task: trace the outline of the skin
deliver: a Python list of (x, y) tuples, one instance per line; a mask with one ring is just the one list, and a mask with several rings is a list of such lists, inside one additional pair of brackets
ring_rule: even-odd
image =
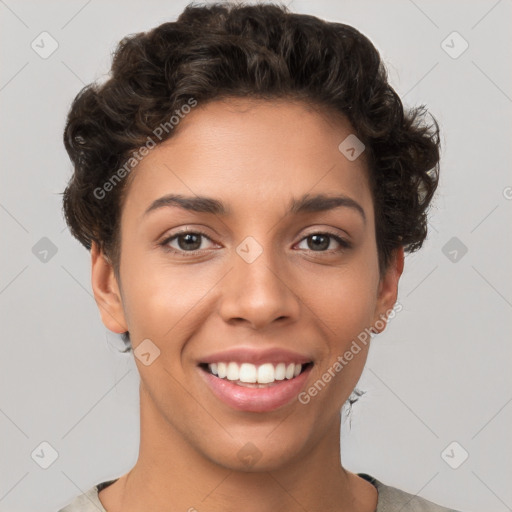
[[(203, 356), (237, 346), (286, 348), (311, 356), (314, 364), (305, 389), (318, 380), (361, 332), (375, 324), (396, 303), (399, 278), (403, 270), (403, 248), (397, 250), (384, 276), (379, 274), (373, 205), (364, 154), (350, 162), (337, 147), (353, 131), (347, 119), (334, 119), (299, 102), (229, 99), (195, 107), (180, 124), (174, 136), (152, 150), (133, 171), (121, 217), (121, 254), (118, 282), (106, 256), (92, 244), (92, 286), (105, 326), (115, 332), (129, 331), (134, 349), (147, 337), (160, 349), (160, 355), (148, 367), (135, 357), (140, 377), (140, 445), (138, 461), (131, 471), (98, 494), (107, 512), (206, 510), (210, 512), (248, 511), (373, 512), (377, 504), (377, 490), (368, 482), (343, 468), (340, 458), (340, 410), (360, 378), (367, 356), (369, 343), (306, 406), (295, 400), (276, 410), (262, 413), (233, 410), (214, 396), (202, 379), (196, 362)], [(209, 196), (223, 201), (233, 212), (226, 217), (165, 206), (143, 217), (143, 213), (154, 200), (168, 193)], [(344, 207), (323, 212), (287, 214), (289, 201), (306, 193), (343, 194), (358, 202), (366, 213), (366, 223), (355, 209)], [(199, 238), (201, 255), (190, 255), (192, 242), (176, 239), (167, 244), (185, 256), (167, 252), (158, 243), (184, 227), (205, 232), (208, 238)], [(235, 250), (248, 235), (255, 238), (264, 251), (249, 265)], [(343, 248), (332, 237), (318, 250), (308, 237), (328, 230), (353, 243), (350, 249)], [(260, 458), (248, 469), (236, 455), (249, 441), (259, 449)]]

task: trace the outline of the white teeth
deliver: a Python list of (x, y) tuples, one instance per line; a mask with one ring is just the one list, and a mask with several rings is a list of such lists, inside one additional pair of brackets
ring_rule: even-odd
[(237, 380), (239, 380), (239, 368), (236, 362), (229, 362), (227, 366), (227, 373), (226, 377), (227, 379), (232, 381)]
[(274, 367), (271, 363), (267, 363), (258, 367), (258, 371), (257, 378), (258, 383), (270, 383), (274, 381)]
[(253, 383), (266, 384), (287, 379), (291, 379), (298, 376), (302, 370), (302, 365), (291, 363), (287, 365), (284, 363), (279, 363), (275, 365), (271, 363), (267, 363), (257, 366), (250, 363), (243, 363), (240, 365), (235, 362), (221, 362), (208, 364), (208, 367), (212, 374), (216, 375), (220, 378), (226, 378), (231, 381), (238, 381), (246, 383)]
[[(218, 377), (221, 378), (225, 378), (227, 374), (227, 372), (226, 363), (220, 362), (217, 365), (218, 373)], [(211, 367), (211, 365), (209, 365), (211, 371), (213, 371)]]
[(284, 380), (285, 378), (286, 371), (286, 367), (285, 363), (280, 363), (275, 367), (275, 371), (274, 376), (275, 380)]
[[(240, 365), (239, 378), (237, 379), (229, 379), (232, 380), (240, 380), (241, 382), (252, 383), (256, 383), (258, 378), (258, 373), (255, 365), (247, 363), (242, 363), (244, 364)], [(237, 363), (232, 363), (235, 364)]]

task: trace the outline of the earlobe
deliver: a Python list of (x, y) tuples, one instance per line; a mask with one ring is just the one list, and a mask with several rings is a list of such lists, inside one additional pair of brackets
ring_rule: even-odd
[(404, 264), (404, 250), (402, 246), (393, 251), (393, 256), (384, 275), (379, 282), (378, 295), (375, 315), (371, 330), (376, 334), (382, 332), (386, 328), (388, 316), (396, 303), (398, 294), (398, 286), (399, 280), (403, 272)]
[(99, 309), (103, 324), (111, 331), (117, 333), (122, 333), (128, 330), (126, 324), (120, 291), (114, 272), (112, 265), (107, 259), (105, 255), (96, 242), (92, 242), (91, 247), (91, 281), (94, 297)]

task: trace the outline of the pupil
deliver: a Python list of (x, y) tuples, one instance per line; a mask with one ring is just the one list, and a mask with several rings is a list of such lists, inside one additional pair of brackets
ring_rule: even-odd
[[(190, 249), (195, 250), (199, 248), (200, 246), (200, 236), (193, 234), (187, 233), (189, 234), (180, 235), (182, 236), (178, 238), (180, 248), (183, 249)], [(196, 240), (195, 245), (194, 247), (190, 247), (190, 245), (186, 245), (186, 241), (185, 245), (180, 242), (184, 239), (189, 242), (191, 238), (195, 238)]]
[(309, 247), (311, 248), (315, 248), (327, 249), (329, 245), (329, 238), (324, 235), (312, 235), (312, 236), (308, 238), (316, 240), (320, 239), (324, 239), (324, 243), (317, 244), (313, 244), (313, 247)]

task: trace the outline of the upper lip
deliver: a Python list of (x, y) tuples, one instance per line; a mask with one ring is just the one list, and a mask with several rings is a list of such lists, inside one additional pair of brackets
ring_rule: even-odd
[(312, 358), (286, 349), (277, 348), (263, 349), (237, 347), (235, 348), (209, 355), (202, 358), (199, 362), (201, 364), (208, 364), (222, 362), (227, 362), (250, 363), (255, 364), (271, 363), (275, 364), (280, 363), (288, 363), (305, 364), (312, 361)]

